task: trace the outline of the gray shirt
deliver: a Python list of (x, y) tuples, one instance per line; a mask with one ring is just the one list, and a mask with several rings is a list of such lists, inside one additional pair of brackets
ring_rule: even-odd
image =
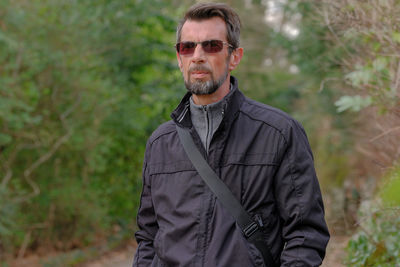
[(212, 137), (218, 128), (222, 120), (223, 115), (223, 100), (213, 103), (206, 105), (198, 105), (194, 103), (192, 97), (190, 99), (190, 107), (191, 117), (192, 123), (201, 139), (203, 145), (208, 154), (208, 152)]

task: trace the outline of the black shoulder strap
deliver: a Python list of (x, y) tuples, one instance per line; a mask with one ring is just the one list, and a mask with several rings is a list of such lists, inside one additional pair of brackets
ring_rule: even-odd
[(176, 125), (177, 131), (182, 144), (187, 155), (198, 172), (204, 181), (214, 194), (235, 219), (247, 240), (255, 245), (262, 255), (265, 263), (267, 267), (271, 266), (272, 267), (277, 266), (272, 257), (270, 250), (263, 237), (260, 227), (245, 210), (244, 208), (225, 184), (212, 169), (201, 154), (195, 144), (189, 131)]

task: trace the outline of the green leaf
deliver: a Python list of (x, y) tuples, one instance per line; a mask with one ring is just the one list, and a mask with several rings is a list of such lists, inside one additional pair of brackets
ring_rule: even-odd
[(339, 100), (335, 102), (335, 106), (337, 106), (337, 112), (342, 112), (348, 109), (352, 111), (357, 112), (366, 107), (367, 107), (372, 104), (372, 99), (370, 96), (364, 97), (357, 95), (355, 96), (342, 96)]
[(357, 70), (347, 74), (345, 77), (345, 78), (349, 80), (354, 87), (358, 87), (361, 85), (368, 84), (372, 78), (373, 76), (373, 74), (371, 70), (367, 68), (363, 68), (358, 70)]

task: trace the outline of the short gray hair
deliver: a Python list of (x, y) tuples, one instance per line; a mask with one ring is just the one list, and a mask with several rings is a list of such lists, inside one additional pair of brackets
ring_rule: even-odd
[(225, 21), (227, 30), (227, 39), (228, 43), (232, 45), (232, 50), (238, 48), (240, 44), (240, 30), (241, 24), (240, 19), (237, 13), (231, 7), (226, 4), (222, 3), (199, 3), (191, 6), (185, 14), (183, 18), (178, 25), (176, 35), (176, 39), (179, 43), (181, 39), (181, 34), (182, 28), (184, 24), (187, 20), (192, 20), (199, 21), (216, 17), (220, 17)]

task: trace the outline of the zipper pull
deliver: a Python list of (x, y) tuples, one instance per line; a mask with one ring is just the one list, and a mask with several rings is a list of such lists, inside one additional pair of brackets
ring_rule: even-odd
[(255, 218), (259, 226), (262, 227), (264, 226), (262, 219), (262, 218), (258, 213), (257, 215), (256, 213)]

